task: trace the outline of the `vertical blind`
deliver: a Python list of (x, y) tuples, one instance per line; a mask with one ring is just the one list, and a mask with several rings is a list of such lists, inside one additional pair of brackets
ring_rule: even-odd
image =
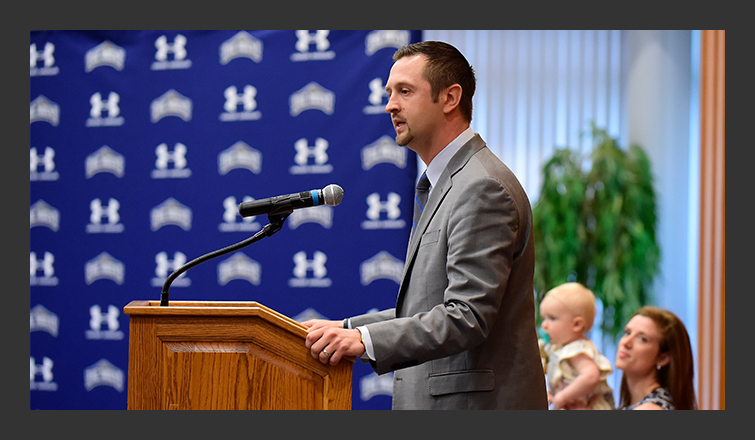
[[(423, 30), (423, 40), (440, 40), (456, 46), (466, 57), (476, 71), (477, 87), (473, 101), (472, 129), (481, 135), (493, 152), (518, 176), (534, 207), (537, 201), (542, 180), (542, 168), (558, 148), (568, 147), (585, 155), (592, 150), (591, 122), (618, 140), (626, 130), (621, 101), (621, 30)], [(613, 360), (615, 347), (603, 339), (598, 325), (593, 328), (592, 339), (604, 355)], [(620, 373), (609, 376), (609, 383), (618, 399)], [(599, 303), (598, 317), (602, 311)]]
[(454, 45), (464, 54), (475, 69), (478, 84), (473, 103), (474, 107), (472, 129), (481, 135), (495, 154), (505, 162), (520, 179), (532, 203), (536, 203), (541, 183), (541, 168), (557, 148), (567, 147), (586, 153), (591, 150), (590, 123), (594, 122), (598, 128), (604, 129), (613, 137), (618, 138), (621, 131), (620, 80), (621, 58), (621, 30), (423, 30), (423, 40), (440, 40)]

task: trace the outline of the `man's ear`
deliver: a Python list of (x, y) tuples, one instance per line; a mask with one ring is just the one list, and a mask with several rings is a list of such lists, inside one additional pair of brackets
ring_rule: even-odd
[(455, 84), (442, 91), (441, 93), (445, 99), (443, 109), (444, 113), (450, 113), (455, 109), (459, 107), (460, 102), (462, 95), (462, 89), (459, 84)]

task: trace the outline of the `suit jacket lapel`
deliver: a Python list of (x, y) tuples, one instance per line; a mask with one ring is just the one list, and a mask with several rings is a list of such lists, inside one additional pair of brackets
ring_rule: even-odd
[(432, 189), (419, 224), (408, 245), (406, 258), (397, 301), (397, 308), (405, 292), (408, 276), (410, 272), (419, 247), (420, 238), (424, 233), (431, 219), (446, 196), (452, 185), (452, 177), (462, 169), (473, 155), (485, 146), (485, 143), (479, 135), (475, 134), (476, 135), (460, 148), (460, 149), (452, 158)]

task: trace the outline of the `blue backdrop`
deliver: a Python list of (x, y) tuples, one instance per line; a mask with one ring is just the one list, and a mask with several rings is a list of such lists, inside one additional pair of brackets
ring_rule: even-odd
[[(254, 31), (36, 31), (30, 33), (30, 409), (126, 409), (129, 321), (122, 308), (134, 299), (158, 300), (165, 278), (187, 261), (251, 237), (269, 222), (266, 216), (242, 218), (236, 208), (243, 201), (323, 188), (334, 182), (345, 189), (342, 204), (295, 210), (278, 233), (242, 249), (195, 266), (172, 283), (170, 300), (256, 301), (300, 321), (312, 317), (336, 319), (394, 305), (411, 222), (412, 198), (417, 166), (415, 153), (395, 144), (393, 128), (386, 112), (384, 87), (396, 48), (421, 39), (420, 30), (329, 31), (317, 30)], [(367, 365), (355, 362), (352, 409), (389, 409), (391, 374), (377, 377)]]

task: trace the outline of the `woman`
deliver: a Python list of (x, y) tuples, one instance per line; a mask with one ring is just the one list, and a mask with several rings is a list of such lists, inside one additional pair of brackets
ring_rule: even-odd
[(693, 358), (688, 334), (684, 325), (678, 317), (669, 311), (654, 306), (646, 306), (639, 309), (628, 322), (623, 335), (619, 342), (615, 362), (616, 368), (623, 371), (620, 389), (620, 409), (647, 410), (697, 409), (695, 390), (693, 382), (694, 374)]

